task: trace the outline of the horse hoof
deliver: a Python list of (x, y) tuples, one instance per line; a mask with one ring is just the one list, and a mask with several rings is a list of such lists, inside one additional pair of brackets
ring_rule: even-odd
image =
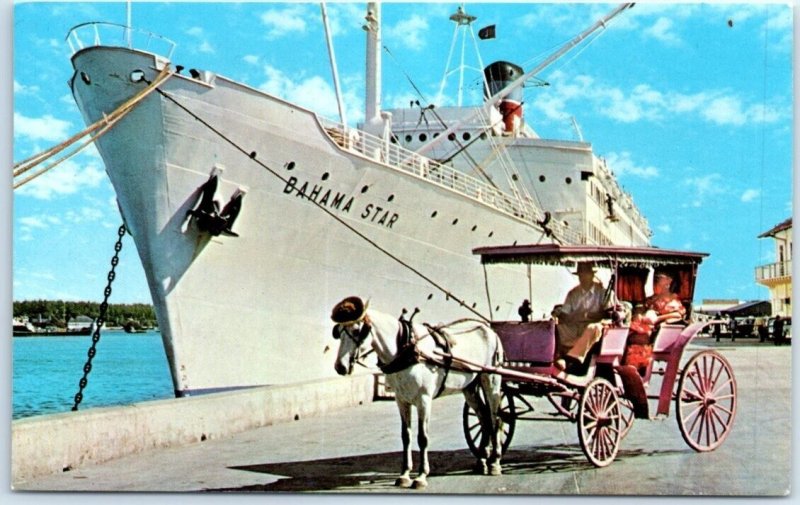
[(413, 483), (412, 488), (416, 490), (424, 489), (428, 486), (426, 479), (422, 478), (417, 478), (417, 479), (413, 481)]
[(489, 474), (493, 476), (497, 476), (502, 475), (502, 470), (501, 466), (498, 462), (497, 464), (492, 464), (490, 467)]
[(412, 483), (412, 481), (409, 477), (405, 476), (403, 476), (398, 478), (395, 482), (395, 486), (398, 487), (406, 488), (411, 487)]

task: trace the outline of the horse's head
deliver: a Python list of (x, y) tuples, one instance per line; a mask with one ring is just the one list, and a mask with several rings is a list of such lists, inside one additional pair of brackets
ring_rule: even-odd
[(333, 338), (339, 340), (340, 344), (334, 366), (338, 375), (347, 375), (352, 373), (354, 366), (364, 354), (368, 353), (370, 342), (369, 337), (372, 329), (366, 312), (367, 306), (359, 297), (348, 297), (336, 305), (332, 311), (331, 318), (335, 324), (332, 332)]

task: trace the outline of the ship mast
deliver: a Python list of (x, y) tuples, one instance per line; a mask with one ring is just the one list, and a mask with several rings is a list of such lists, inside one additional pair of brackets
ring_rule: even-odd
[[(461, 108), (463, 100), (463, 94), (464, 72), (467, 67), (465, 63), (465, 50), (468, 29), (471, 36), (477, 57), (479, 66), (476, 70), (480, 72), (483, 67), (483, 65), (472, 28), (472, 24), (478, 17), (466, 13), (462, 4), (453, 15), (448, 18), (456, 24), (444, 73), (437, 98), (439, 102), (444, 95), (444, 90), (448, 76), (457, 70), (459, 73), (459, 78), (457, 106)], [(460, 34), (461, 40), (461, 49), (460, 64), (457, 69), (450, 69), (453, 53)]]
[(544, 61), (532, 70), (526, 73), (487, 99), (483, 107), (479, 107), (476, 111), (465, 118), (457, 122), (418, 148), (416, 152), (422, 155), (458, 129), (464, 124), (479, 114), (488, 114), (491, 108), (517, 88), (553, 63), (593, 33), (601, 28), (605, 28), (608, 22), (623, 11), (632, 7), (634, 3), (626, 3), (620, 5), (604, 17), (572, 39), (565, 44)]
[(366, 74), (365, 107), (365, 127), (371, 126), (376, 127), (383, 123), (380, 115), (381, 101), (381, 58), (380, 47), (381, 43), (380, 22), (380, 4), (376, 2), (368, 2), (367, 7), (366, 24), (362, 26), (366, 33)]

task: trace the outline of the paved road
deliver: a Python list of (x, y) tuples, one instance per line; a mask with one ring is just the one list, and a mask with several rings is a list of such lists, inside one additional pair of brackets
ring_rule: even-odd
[[(717, 348), (731, 361), (739, 387), (739, 408), (732, 435), (715, 452), (699, 454), (690, 449), (682, 439), (674, 415), (660, 421), (637, 421), (623, 442), (618, 457), (608, 468), (595, 469), (585, 458), (578, 445), (576, 425), (568, 422), (520, 422), (504, 463), (504, 475), (496, 477), (472, 475), (473, 460), (466, 446), (461, 426), (462, 397), (446, 397), (435, 401), (430, 460), (432, 467), (427, 494), (632, 495), (783, 496), (791, 490), (791, 347), (778, 347), (749, 340), (716, 343), (709, 339), (698, 339), (687, 350), (687, 356), (706, 347)], [(206, 441), (186, 447), (154, 450), (95, 466), (84, 467), (16, 486), (17, 490), (182, 492), (189, 491), (369, 493), (419, 493), (392, 486), (400, 465), (399, 419), (393, 402), (383, 401), (330, 414), (245, 432), (225, 439)]]

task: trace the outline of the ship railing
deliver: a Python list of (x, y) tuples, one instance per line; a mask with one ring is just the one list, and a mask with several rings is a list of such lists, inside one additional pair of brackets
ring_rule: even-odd
[(66, 37), (72, 55), (85, 48), (95, 46), (124, 47), (154, 53), (171, 59), (176, 43), (162, 36), (143, 30), (137, 29), (121, 24), (106, 22), (88, 22), (77, 25), (70, 29)]
[[(366, 157), (392, 167), (422, 178), (430, 182), (468, 196), (489, 206), (527, 221), (535, 223), (544, 219), (544, 213), (531, 201), (524, 201), (474, 177), (464, 173), (450, 166), (439, 163), (424, 156), (404, 148), (394, 142), (388, 142), (374, 135), (344, 126), (340, 123), (322, 117), (318, 117), (324, 129), (333, 141), (343, 149)], [(586, 240), (580, 231), (568, 228), (555, 221), (550, 226), (555, 235), (570, 243), (581, 243)]]
[(476, 178), (447, 165), (442, 164), (404, 148), (393, 142), (387, 142), (376, 136), (360, 131), (345, 128), (340, 124), (320, 117), (328, 136), (344, 149), (365, 156), (371, 159), (425, 179), (436, 184), (466, 195), (498, 209), (522, 218), (541, 218), (534, 208), (519, 201), (514, 197)]

